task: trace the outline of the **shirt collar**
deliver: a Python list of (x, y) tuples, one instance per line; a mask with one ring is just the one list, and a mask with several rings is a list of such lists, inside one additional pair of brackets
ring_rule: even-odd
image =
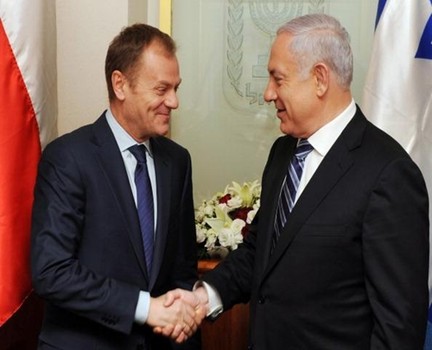
[(337, 116), (333, 120), (326, 124), (318, 130), (312, 135), (308, 139), (309, 143), (313, 146), (314, 150), (324, 157), (328, 152), (342, 132), (354, 116), (356, 111), (355, 101), (352, 99), (350, 105)]
[[(112, 111), (108, 108), (105, 114), (108, 123), (113, 133), (119, 148), (122, 153), (126, 151), (132, 146), (138, 144), (124, 129), (118, 122), (112, 113)], [(150, 156), (153, 157), (149, 139), (142, 143), (146, 148)]]

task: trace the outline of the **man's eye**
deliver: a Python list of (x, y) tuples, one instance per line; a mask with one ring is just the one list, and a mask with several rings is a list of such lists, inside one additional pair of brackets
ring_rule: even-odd
[(165, 87), (157, 87), (156, 90), (157, 93), (160, 94), (164, 94), (167, 90), (167, 88)]

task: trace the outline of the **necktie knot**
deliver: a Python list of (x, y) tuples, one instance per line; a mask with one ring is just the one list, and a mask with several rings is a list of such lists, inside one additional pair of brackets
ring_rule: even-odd
[(142, 163), (146, 164), (146, 147), (143, 145), (134, 145), (129, 148), (129, 150), (133, 155), (136, 159), (138, 163)]
[(297, 159), (302, 160), (313, 150), (313, 146), (306, 140), (308, 139), (301, 139), (298, 144), (294, 154)]

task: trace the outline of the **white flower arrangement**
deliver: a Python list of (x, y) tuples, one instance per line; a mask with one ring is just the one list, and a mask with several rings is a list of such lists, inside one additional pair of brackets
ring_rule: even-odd
[(246, 182), (241, 185), (235, 182), (227, 186), (223, 192), (218, 192), (209, 200), (203, 200), (201, 204), (195, 211), (195, 221), (196, 227), (199, 259), (212, 258), (224, 258), (231, 251), (236, 249), (243, 239), (248, 234), (249, 226), (256, 214), (260, 205), (261, 184), (256, 180), (252, 182)]

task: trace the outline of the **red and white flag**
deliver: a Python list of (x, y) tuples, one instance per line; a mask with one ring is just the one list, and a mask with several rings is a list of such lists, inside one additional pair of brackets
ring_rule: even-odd
[(0, 326), (4, 324), (20, 307), (31, 291), (30, 264), (29, 265), (31, 212), (33, 200), (33, 190), (41, 149), (56, 136), (57, 95), (56, 74), (56, 40), (55, 1), (33, 0), (0, 0)]

